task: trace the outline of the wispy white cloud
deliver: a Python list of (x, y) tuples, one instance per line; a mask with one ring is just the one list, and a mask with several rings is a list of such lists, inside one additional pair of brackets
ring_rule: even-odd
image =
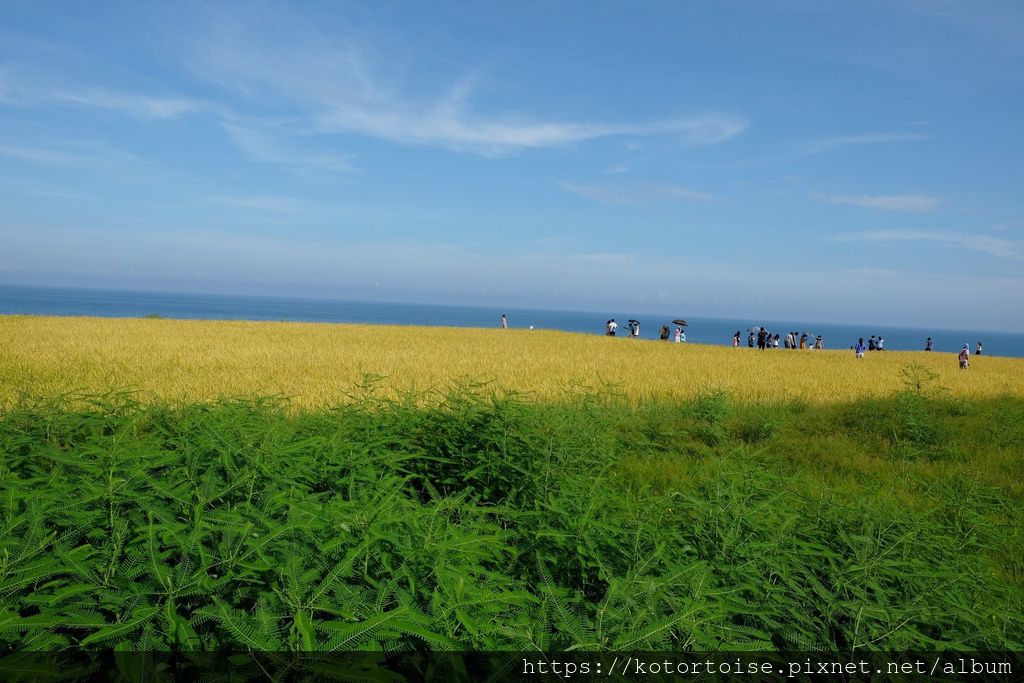
[(537, 121), (511, 115), (495, 117), (471, 114), (446, 102), (426, 105), (426, 109), (391, 101), (385, 110), (373, 110), (349, 106), (335, 106), (327, 113), (316, 117), (321, 129), (328, 132), (355, 133), (399, 143), (433, 145), (490, 156), (506, 155), (522, 149), (560, 146), (614, 136), (660, 136), (673, 138), (687, 145), (705, 145), (723, 142), (737, 135), (747, 128), (747, 122), (739, 117), (718, 115), (630, 124)]
[(298, 172), (311, 171), (326, 171), (348, 173), (354, 170), (352, 162), (353, 156), (336, 154), (308, 149), (308, 147), (298, 145), (290, 131), (279, 125), (273, 125), (223, 120), (221, 125), (234, 145), (255, 161), (274, 163)]
[(137, 119), (150, 120), (165, 120), (204, 110), (219, 109), (216, 105), (188, 97), (141, 94), (90, 86), (69, 85), (42, 73), (7, 66), (0, 68), (0, 102), (9, 105), (27, 107), (52, 106), (110, 111)]
[(18, 161), (61, 168), (104, 170), (128, 165), (139, 166), (151, 166), (148, 162), (135, 155), (102, 144), (92, 143), (66, 143), (42, 146), (33, 145), (0, 143), (0, 156)]
[(270, 211), (288, 213), (301, 213), (306, 211), (310, 208), (307, 202), (289, 197), (267, 196), (220, 196), (207, 198), (206, 202), (236, 208), (260, 211)]
[(45, 93), (45, 99), (52, 102), (89, 108), (109, 110), (140, 119), (172, 119), (185, 114), (193, 113), (209, 108), (207, 104), (192, 99), (180, 97), (160, 97), (120, 92), (96, 88), (72, 89)]
[(495, 157), (527, 149), (559, 146), (616, 136), (669, 138), (690, 146), (721, 143), (742, 133), (749, 126), (746, 119), (735, 114), (713, 113), (637, 122), (614, 122), (549, 120), (508, 110), (495, 113), (476, 111), (469, 105), (481, 79), (479, 72), (454, 78), (447, 88), (414, 90), (404, 86), (403, 73), (396, 73), (402, 60), (391, 55), (375, 59), (375, 41), (354, 33), (328, 36), (313, 25), (287, 13), (278, 12), (258, 25), (234, 14), (211, 10), (202, 39), (196, 41), (191, 50), (190, 66), (197, 75), (266, 103), (270, 98), (298, 109), (315, 131), (327, 134), (355, 134), (402, 144), (436, 146)]
[(929, 212), (935, 210), (946, 201), (942, 198), (929, 195), (913, 194), (891, 195), (857, 196), (828, 194), (814, 192), (809, 195), (812, 199), (825, 203), (850, 205), (868, 208), (913, 212)]
[(1024, 259), (1020, 247), (1012, 241), (986, 235), (949, 231), (903, 230), (871, 230), (859, 232), (845, 232), (835, 235), (834, 240), (845, 242), (916, 242), (923, 241), (934, 242), (953, 247), (986, 253), (996, 257), (1017, 260)]
[(819, 154), (854, 145), (876, 144), (900, 142), (920, 141), (930, 139), (931, 135), (907, 133), (873, 133), (867, 134), (827, 137), (805, 142), (800, 148), (801, 153), (809, 155)]
[(996, 223), (990, 226), (990, 230), (1003, 232), (1018, 229), (1024, 227), (1024, 222), (1016, 221), (1004, 221), (1002, 222)]
[(600, 203), (616, 205), (637, 204), (661, 200), (674, 200), (707, 202), (720, 200), (718, 196), (682, 186), (669, 184), (640, 183), (626, 186), (612, 186), (597, 184), (584, 184), (561, 180), (557, 182), (563, 189)]

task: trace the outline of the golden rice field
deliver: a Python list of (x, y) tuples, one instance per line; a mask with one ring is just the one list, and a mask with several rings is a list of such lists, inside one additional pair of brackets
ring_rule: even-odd
[(286, 395), (303, 407), (348, 402), (366, 376), (380, 376), (377, 393), (391, 398), (414, 390), (428, 397), (464, 381), (489, 382), (495, 389), (521, 392), (537, 398), (558, 398), (589, 389), (609, 390), (634, 398), (690, 395), (719, 387), (740, 401), (779, 401), (797, 398), (818, 404), (889, 394), (903, 386), (903, 369), (916, 363), (938, 374), (938, 383), (954, 397), (1024, 395), (1024, 359), (974, 357), (969, 371), (959, 371), (954, 354), (914, 352), (870, 353), (860, 361), (848, 350), (786, 352), (635, 340), (551, 331), (305, 323), (0, 316), (0, 403), (9, 404), (21, 395), (38, 396), (126, 389), (137, 390), (143, 398), (180, 402), (253, 395)]

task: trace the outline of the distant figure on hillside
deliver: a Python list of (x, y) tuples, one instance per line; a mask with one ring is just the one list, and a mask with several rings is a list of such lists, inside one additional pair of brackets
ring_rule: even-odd
[(881, 335), (879, 335), (876, 342), (876, 350), (880, 351), (884, 350), (884, 340)]
[(814, 348), (818, 350), (824, 350), (823, 336), (819, 334), (815, 339)]
[(969, 369), (969, 359), (970, 353), (968, 344), (965, 343), (962, 348), (958, 356), (960, 369)]
[(738, 348), (741, 343), (741, 333), (738, 329), (734, 335), (732, 339), (732, 344), (733, 348)]
[(618, 325), (614, 318), (608, 321), (606, 325), (606, 332), (607, 336), (615, 336)]
[(629, 323), (630, 329), (630, 336), (633, 338), (639, 338), (640, 328), (639, 322), (632, 321)]
[(979, 339), (976, 346), (975, 355), (981, 355), (983, 348), (982, 343)]
[(867, 350), (872, 351), (876, 350), (876, 345), (875, 336), (872, 334), (868, 341)]
[(773, 348), (777, 348), (776, 349), (780, 347), (780, 336), (777, 332), (772, 339), (772, 344)]
[(679, 343), (683, 341), (683, 332), (681, 327), (677, 326), (674, 332), (674, 342)]
[(933, 344), (932, 339), (931, 337), (928, 337), (925, 344), (924, 351), (929, 352), (931, 352), (933, 348)]
[(500, 324), (502, 329), (507, 329), (508, 327), (508, 322), (506, 314), (502, 314)]
[(855, 348), (856, 357), (861, 360), (864, 356), (865, 350), (865, 346), (863, 338), (859, 338), (859, 340)]
[(807, 332), (803, 333), (800, 339), (800, 343), (799, 347), (802, 351), (807, 349)]
[(668, 325), (663, 325), (660, 330), (660, 339), (667, 341), (670, 335), (670, 329)]
[(761, 326), (758, 332), (757, 339), (757, 344), (759, 349), (762, 350), (766, 349), (767, 331), (765, 327)]
[(787, 349), (792, 349), (794, 345), (794, 339), (793, 332), (791, 331), (786, 334), (784, 348)]
[(749, 349), (754, 347), (755, 338), (754, 333), (755, 332), (751, 331), (748, 336), (748, 345)]

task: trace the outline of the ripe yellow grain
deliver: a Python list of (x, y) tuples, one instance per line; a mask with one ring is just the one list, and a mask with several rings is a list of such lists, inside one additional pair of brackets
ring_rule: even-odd
[(285, 395), (304, 407), (347, 402), (366, 376), (381, 376), (376, 392), (390, 398), (412, 391), (443, 391), (461, 382), (487, 382), (496, 389), (518, 391), (537, 398), (556, 398), (591, 389), (618, 392), (628, 397), (687, 396), (709, 389), (725, 389), (738, 401), (781, 401), (793, 399), (824, 403), (889, 394), (903, 386), (902, 370), (913, 363), (930, 369), (952, 397), (1024, 395), (1024, 359), (973, 357), (969, 371), (959, 371), (955, 354), (887, 351), (856, 360), (851, 351), (771, 351), (605, 337), (553, 331), (267, 322), (0, 316), (0, 403), (8, 404), (20, 395), (44, 396), (62, 393), (133, 389), (143, 398), (181, 402), (230, 396)]

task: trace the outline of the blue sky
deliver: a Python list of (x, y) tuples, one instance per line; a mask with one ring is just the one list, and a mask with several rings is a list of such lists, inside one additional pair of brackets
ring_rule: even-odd
[(80, 286), (655, 313), (1024, 330), (1024, 4), (1011, 1), (697, 2), (336, 3), (87, 3), (5, 0), (0, 12), (0, 283)]

